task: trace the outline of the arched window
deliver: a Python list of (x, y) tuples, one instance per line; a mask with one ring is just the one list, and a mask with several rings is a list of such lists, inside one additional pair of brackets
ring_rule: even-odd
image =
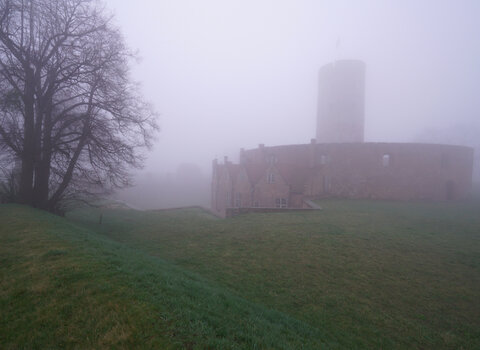
[(386, 168), (391, 166), (391, 155), (389, 154), (384, 154), (382, 157), (382, 166)]
[(442, 153), (441, 162), (441, 168), (444, 169), (448, 169), (450, 166), (449, 158), (447, 154)]
[(320, 164), (323, 165), (327, 164), (328, 162), (328, 156), (324, 154), (321, 154), (320, 157)]

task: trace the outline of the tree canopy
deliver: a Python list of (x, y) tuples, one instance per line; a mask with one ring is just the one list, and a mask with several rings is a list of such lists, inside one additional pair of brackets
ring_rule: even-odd
[(137, 85), (129, 77), (129, 64), (134, 55), (128, 50), (119, 31), (112, 23), (111, 17), (107, 17), (101, 3), (94, 0), (0, 0), (0, 149), (3, 161), (16, 162), (18, 169), (18, 202), (53, 211), (57, 211), (61, 202), (69, 198), (79, 198), (129, 184), (129, 168), (142, 166), (142, 152), (145, 147), (149, 147), (156, 127), (154, 110), (141, 98)]

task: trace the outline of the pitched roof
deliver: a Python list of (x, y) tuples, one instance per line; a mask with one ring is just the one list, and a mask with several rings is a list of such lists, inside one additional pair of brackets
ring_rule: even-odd
[(235, 181), (236, 178), (238, 174), (241, 170), (241, 165), (237, 164), (233, 164), (228, 162), (227, 164), (218, 164), (215, 169), (216, 173), (219, 178), (224, 178), (222, 177), (227, 176), (232, 180), (230, 181)]
[(311, 170), (307, 167), (303, 167), (293, 164), (280, 163), (275, 165), (279, 172), (282, 177), (287, 184), (290, 185), (292, 192), (303, 193), (305, 185), (308, 179), (311, 175)]
[(261, 178), (266, 172), (269, 167), (269, 165), (263, 163), (257, 164), (253, 164), (249, 163), (244, 165), (247, 175), (252, 185), (255, 185)]
[(240, 173), (241, 169), (241, 165), (239, 164), (235, 164), (228, 162), (225, 165), (225, 166), (233, 182), (236, 178), (239, 173)]

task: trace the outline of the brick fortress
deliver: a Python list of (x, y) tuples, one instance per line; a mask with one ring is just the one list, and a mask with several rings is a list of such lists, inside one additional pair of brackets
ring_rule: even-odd
[(309, 200), (329, 197), (401, 200), (430, 200), (437, 201), (463, 199), (469, 194), (472, 185), (473, 149), (468, 147), (436, 144), (390, 143), (364, 143), (365, 63), (354, 60), (340, 60), (320, 68), (316, 139), (306, 144), (267, 147), (263, 145), (251, 150), (241, 150), (239, 164), (234, 164), (225, 158), (223, 164), (214, 159), (213, 165), (211, 201), (213, 211), (224, 217), (228, 208), (309, 208)]

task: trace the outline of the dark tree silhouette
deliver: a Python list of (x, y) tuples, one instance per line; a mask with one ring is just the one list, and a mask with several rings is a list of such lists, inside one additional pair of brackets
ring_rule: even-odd
[(152, 134), (156, 128), (155, 114), (139, 95), (137, 86), (129, 79), (129, 62), (134, 56), (126, 47), (118, 29), (114, 27), (97, 0), (0, 0), (0, 150), (8, 158), (20, 160), (18, 202), (55, 212), (64, 199), (89, 195), (128, 185), (129, 181), (129, 168), (141, 166), (142, 160), (141, 151), (150, 145)]

